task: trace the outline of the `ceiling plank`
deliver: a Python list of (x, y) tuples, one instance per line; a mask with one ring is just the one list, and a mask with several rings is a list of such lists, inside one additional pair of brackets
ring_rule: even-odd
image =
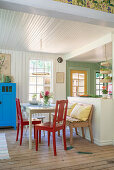
[[(103, 37), (111, 32), (114, 32), (112, 28), (103, 27), (85, 23), (71, 21), (67, 20), (63, 20), (55, 18), (45, 16), (37, 15), (26, 13), (9, 10), (0, 9), (0, 36), (1, 34), (0, 41), (0, 47), (3, 49), (9, 49), (23, 51), (31, 51), (53, 53), (65, 54), (81, 48), (97, 40), (98, 39)], [(42, 38), (42, 50), (40, 47), (40, 41)]]
[(69, 59), (77, 58), (75, 57), (86, 53), (92, 50), (104, 45), (108, 43), (112, 42), (112, 34), (110, 33), (105, 36), (87, 45), (79, 49), (72, 51), (72, 52), (65, 55), (64, 56), (65, 61), (66, 60), (71, 60)]

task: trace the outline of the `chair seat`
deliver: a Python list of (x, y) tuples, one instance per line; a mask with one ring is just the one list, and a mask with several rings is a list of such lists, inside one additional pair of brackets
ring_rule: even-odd
[[(32, 118), (32, 124), (42, 123), (41, 122), (41, 120), (36, 118), (37, 119)], [(29, 125), (29, 120), (27, 119), (23, 119), (23, 123), (27, 125)]]
[(67, 116), (66, 119), (66, 121), (73, 122), (86, 122), (75, 118), (73, 118), (69, 116)]
[[(50, 130), (48, 129), (52, 130), (53, 128), (53, 123), (51, 122), (44, 122), (46, 123), (37, 124), (34, 126), (40, 130), (45, 130), (47, 129)], [(60, 124), (62, 123), (56, 123), (57, 132), (60, 127), (60, 130), (63, 125)]]
[(34, 118), (36, 119), (32, 118), (32, 124), (37, 124), (38, 121), (38, 123), (41, 122), (41, 120), (36, 118)]

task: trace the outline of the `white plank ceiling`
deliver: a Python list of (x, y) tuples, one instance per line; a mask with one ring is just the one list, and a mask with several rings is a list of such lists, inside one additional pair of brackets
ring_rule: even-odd
[[(36, 51), (36, 52), (40, 51), (48, 53), (67, 53), (84, 46), (113, 31), (113, 30), (114, 29), (105, 27), (92, 25), (84, 23), (57, 19), (49, 17), (31, 14), (0, 9), (0, 48), (5, 49), (17, 50), (24, 51)], [(40, 44), (42, 38), (42, 49), (41, 46), (41, 42)]]
[(112, 43), (109, 43), (104, 46), (99, 47), (95, 49), (81, 55), (79, 55), (71, 59), (70, 60), (70, 61), (74, 61), (87, 62), (98, 62), (105, 61), (107, 57), (107, 60), (111, 60), (112, 58)]

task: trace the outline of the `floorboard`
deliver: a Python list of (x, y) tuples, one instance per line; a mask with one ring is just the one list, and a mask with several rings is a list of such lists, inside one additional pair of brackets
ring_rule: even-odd
[[(44, 136), (42, 132), (42, 142), (39, 146), (39, 149), (36, 153), (35, 148), (35, 144), (34, 137), (32, 141), (33, 145), (33, 149), (29, 151), (29, 143), (28, 141), (29, 137), (29, 133), (24, 130), (24, 133), (22, 146), (19, 145), (19, 141), (17, 142), (15, 141), (16, 135), (16, 131), (12, 129), (0, 129), (0, 133), (5, 133), (7, 142), (10, 159), (8, 160), (0, 160), (0, 170), (37, 170), (35, 169), (42, 170), (53, 170), (57, 169), (58, 170), (99, 170), (103, 169), (104, 170), (114, 170), (114, 146), (98, 146), (89, 142), (88, 140), (84, 139), (79, 136), (75, 136), (75, 133), (73, 139), (74, 143), (73, 145), (73, 149), (65, 151), (63, 146), (62, 143), (62, 139), (61, 135), (59, 138), (56, 134), (57, 154), (56, 158), (53, 154), (52, 134), (51, 136), (51, 140), (50, 147), (48, 147), (47, 134)], [(69, 131), (68, 129), (66, 134), (67, 140), (67, 146), (70, 146), (70, 136)], [(81, 154), (77, 153), (78, 151), (83, 152), (90, 152), (93, 154)]]

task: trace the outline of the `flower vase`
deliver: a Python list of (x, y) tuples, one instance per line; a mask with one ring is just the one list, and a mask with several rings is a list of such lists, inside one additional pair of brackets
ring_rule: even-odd
[(49, 104), (49, 99), (46, 95), (43, 100), (44, 104), (44, 106), (48, 106)]
[(109, 94), (102, 94), (102, 98), (105, 99), (107, 99), (108, 95)]

